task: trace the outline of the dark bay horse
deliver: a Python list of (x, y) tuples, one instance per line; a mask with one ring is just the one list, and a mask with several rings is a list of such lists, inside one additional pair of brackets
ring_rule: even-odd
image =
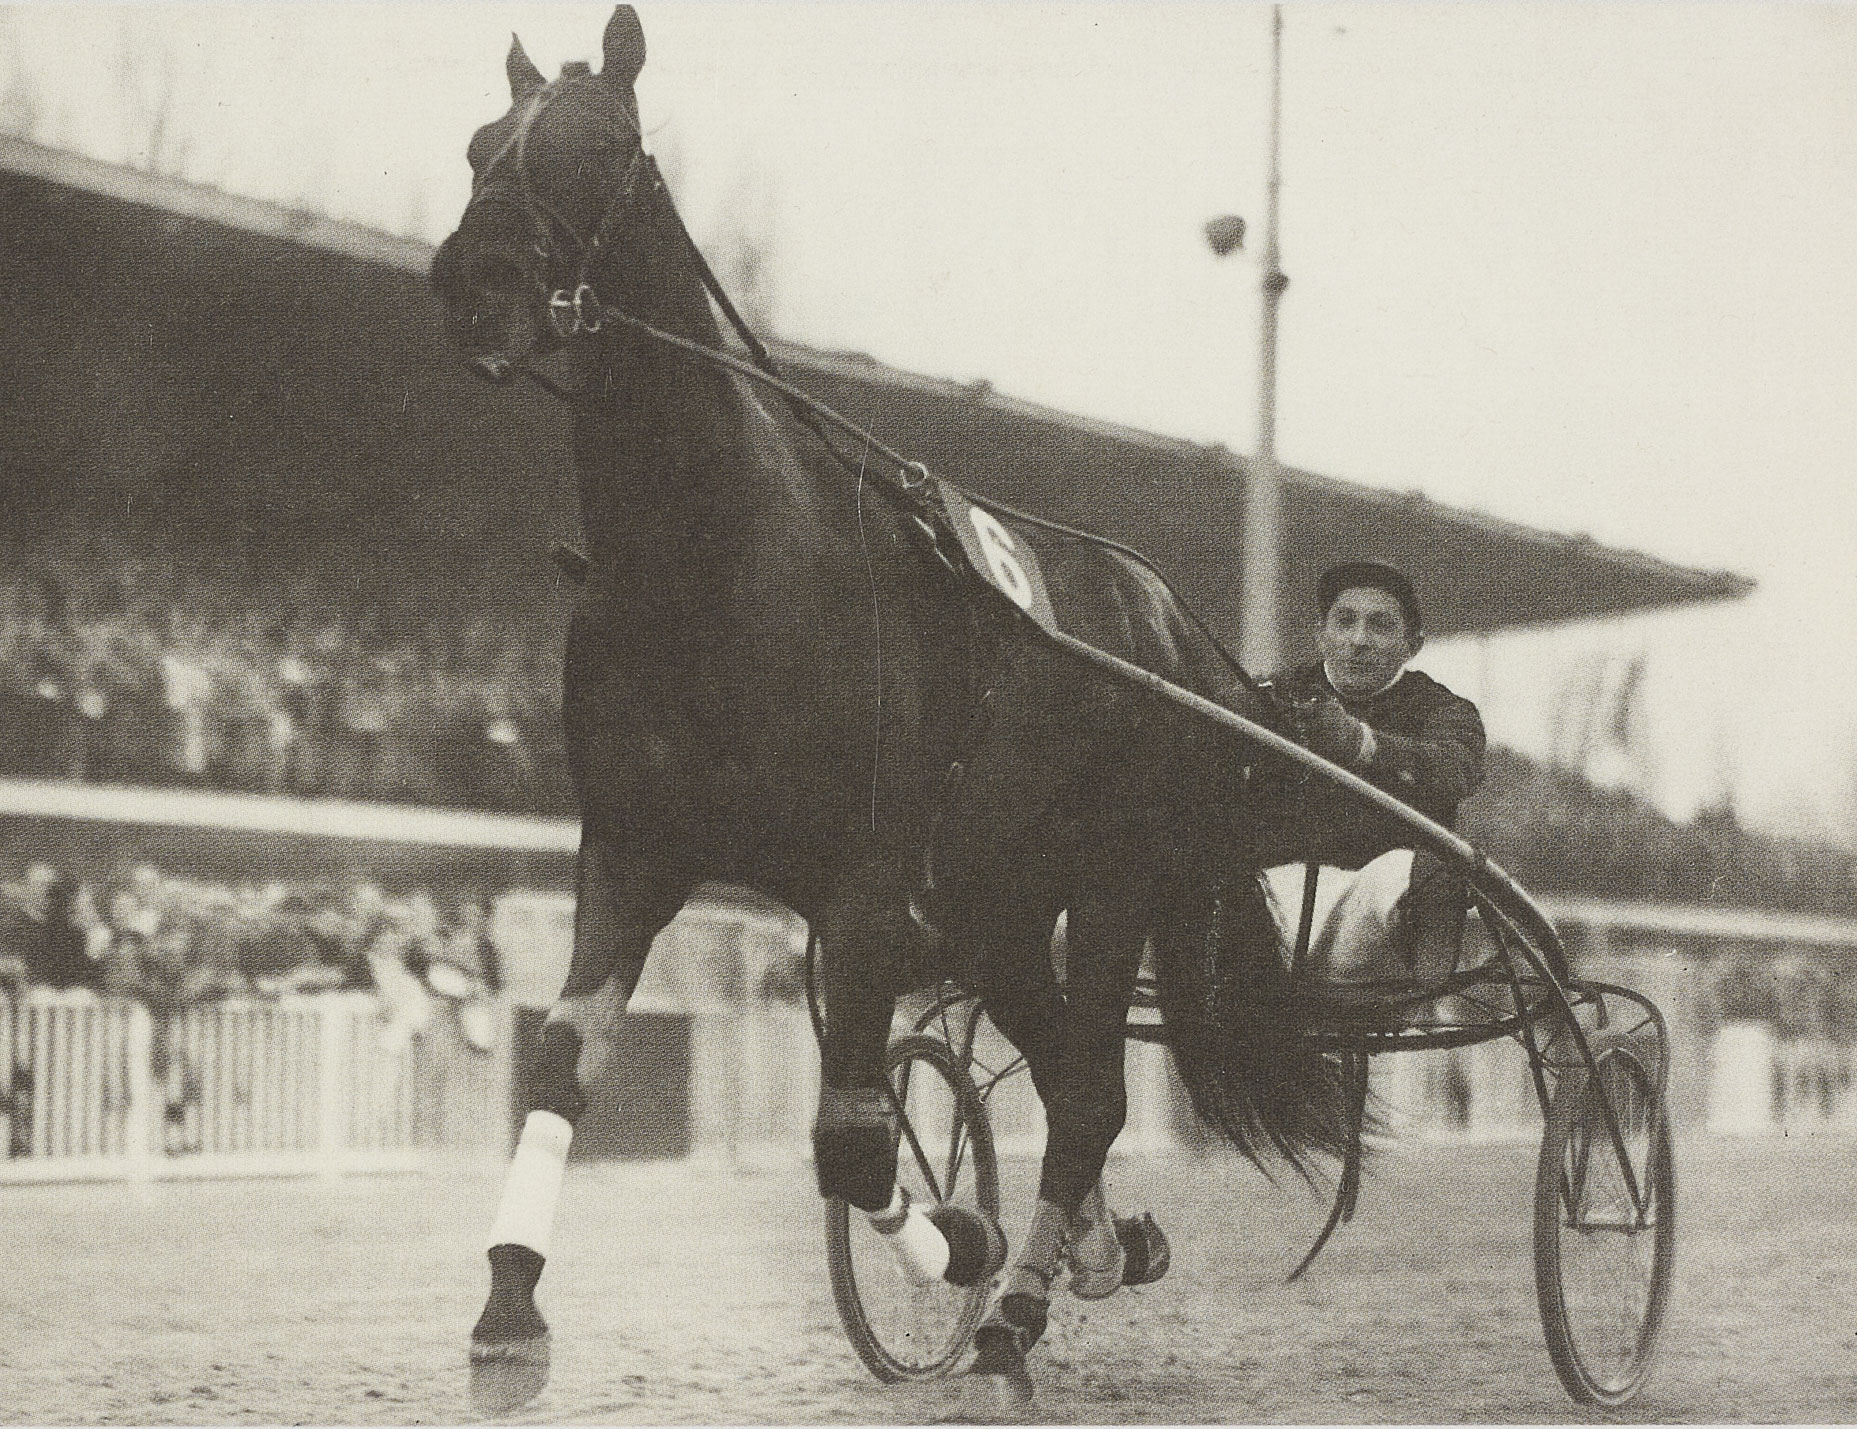
[[(1028, 1059), (1050, 1126), (1027, 1288), (1043, 1276), (1123, 1121), (1122, 1026), (1145, 939), (1155, 932), (1163, 1001), (1194, 1102), (1246, 1150), (1336, 1150), (1342, 1139), (1329, 1070), (1255, 1015), (1195, 950), (1214, 901), (1190, 853), (1208, 837), (1209, 785), (1233, 760), (1174, 710), (1048, 643), (1003, 599), (986, 599), (891, 473), (834, 459), (738, 372), (657, 334), (716, 351), (723, 341), (692, 245), (642, 141), (634, 86), (646, 54), (637, 15), (622, 5), (606, 29), (602, 71), (574, 64), (548, 83), (515, 44), (507, 61), (513, 107), (470, 140), (474, 195), (431, 273), (463, 355), (485, 377), (502, 382), (554, 348), (573, 373), (572, 432), (589, 566), (568, 634), (564, 722), (583, 823), (572, 968), (541, 1035), (538, 1109), (525, 1125), (491, 1234), (492, 1291), (472, 1342), (473, 1387), (483, 1408), (506, 1411), (536, 1394), (547, 1377), (548, 1331), (534, 1305), (571, 1129), (610, 1059), (651, 941), (707, 879), (757, 888), (789, 905), (818, 932), (825, 1031), (815, 1162), (821, 1188), (876, 1216), (927, 1215), (939, 1235), (941, 1274), (968, 1285), (996, 1272), (1003, 1249), (996, 1230), (896, 1200), (896, 1132), (881, 1069), (896, 994), (909, 984), (951, 974), (967, 982)], [(1058, 552), (1050, 570), (1090, 643), (1201, 689), (1230, 678), (1202, 668), (1163, 585), (1135, 562), (1066, 562)], [(1055, 914), (1071, 911), (1067, 982), (1059, 990), (1047, 953)], [(1230, 917), (1268, 926), (1254, 887), (1223, 904)]]

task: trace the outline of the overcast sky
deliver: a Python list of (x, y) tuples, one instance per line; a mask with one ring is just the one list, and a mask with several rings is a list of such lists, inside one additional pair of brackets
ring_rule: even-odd
[[(1857, 574), (1857, 9), (1848, 6), (1488, 5), (1292, 5), (1285, 8), (1282, 245), (1292, 283), (1282, 309), (1278, 451), (1294, 464), (1757, 578), (1761, 591), (1741, 604), (1428, 650), (1420, 662), (1482, 702), (1494, 734), (1544, 751), (1557, 691), (1595, 651), (1647, 652), (1653, 793), (1678, 815), (1731, 787), (1745, 814), (1773, 828), (1854, 831)], [(641, 5), (651, 55), (639, 88), (652, 144), (679, 156), (681, 197), (700, 239), (745, 192), (774, 237), (781, 334), (1157, 430), (1249, 449), (1255, 438), (1256, 265), (1246, 256), (1215, 262), (1199, 235), (1206, 217), (1235, 210), (1262, 231), (1270, 11), (1262, 5)], [(130, 160), (167, 71), (186, 177), (438, 239), (468, 193), (464, 140), (507, 105), (501, 59), (515, 29), (545, 72), (596, 53), (609, 5), (27, 6), (0, 15), (0, 109), (45, 141)]]

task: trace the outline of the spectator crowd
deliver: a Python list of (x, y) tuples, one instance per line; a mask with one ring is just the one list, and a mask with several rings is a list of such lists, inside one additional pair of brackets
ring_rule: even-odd
[(280, 575), (212, 556), (146, 556), (95, 536), (38, 545), (30, 557), (0, 558), (0, 775), (380, 800), (512, 811), (567, 812), (572, 804), (559, 737), (559, 637), (544, 628), (538, 612), (463, 606), (432, 583), (412, 583), (398, 599), (378, 589), (365, 595), (351, 576), (304, 561)]
[(402, 979), (411, 978), (447, 998), (499, 990), (502, 982), (487, 899), (475, 890), (453, 897), (445, 905), (424, 889), (391, 899), (372, 881), (291, 886), (280, 881), (236, 888), (164, 874), (150, 864), (138, 864), (101, 887), (81, 884), (42, 861), (0, 889), (0, 988), (82, 988), (141, 1001), (162, 1018), (197, 1003), (233, 996), (269, 996), (318, 991), (373, 991), (389, 1002), (405, 995)]
[(1491, 747), (1486, 784), (1462, 808), (1463, 834), (1535, 891), (1668, 904), (1770, 909), (1841, 918), (1857, 918), (1857, 852), (1831, 843), (1778, 837), (1744, 827), (1730, 806), (1703, 809), (1687, 821), (1673, 821), (1645, 801), (1621, 790), (1602, 790), (1572, 771), (1526, 758), (1512, 750)]

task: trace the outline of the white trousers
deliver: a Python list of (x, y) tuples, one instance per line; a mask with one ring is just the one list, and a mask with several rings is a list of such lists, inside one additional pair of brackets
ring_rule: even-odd
[[(1319, 867), (1309, 945), (1300, 970), (1313, 982), (1340, 987), (1360, 987), (1408, 979), (1411, 971), (1394, 934), (1396, 909), (1411, 884), (1413, 850), (1397, 849), (1378, 856), (1357, 871), (1326, 866)], [(1266, 899), (1278, 929), (1286, 964), (1294, 951), (1303, 906), (1307, 864), (1295, 863), (1264, 870), (1263, 883)]]

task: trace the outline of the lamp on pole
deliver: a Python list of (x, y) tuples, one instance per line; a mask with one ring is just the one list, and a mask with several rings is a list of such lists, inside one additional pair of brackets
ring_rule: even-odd
[[(1281, 107), (1281, 9), (1272, 6), (1270, 118), (1264, 249), (1262, 257), (1257, 446), (1254, 459), (1245, 463), (1241, 535), (1240, 658), (1250, 670), (1265, 674), (1281, 666), (1283, 655), (1279, 610), (1282, 576), (1281, 544), (1282, 478), (1275, 451), (1278, 307), (1289, 280), (1281, 270), (1278, 235)], [(1206, 223), (1205, 236), (1215, 256), (1223, 257), (1243, 246), (1244, 221), (1228, 214)]]

